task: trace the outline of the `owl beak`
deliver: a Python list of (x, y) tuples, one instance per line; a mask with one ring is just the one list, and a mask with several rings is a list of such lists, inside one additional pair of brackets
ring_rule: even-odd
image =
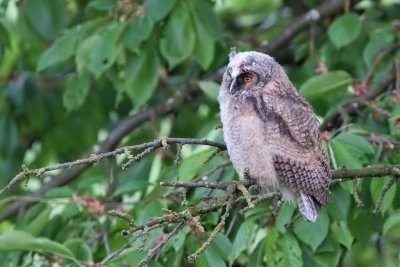
[(233, 80), (231, 83), (229, 90), (231, 94), (235, 94), (238, 90), (239, 91), (240, 88), (236, 82), (236, 80)]

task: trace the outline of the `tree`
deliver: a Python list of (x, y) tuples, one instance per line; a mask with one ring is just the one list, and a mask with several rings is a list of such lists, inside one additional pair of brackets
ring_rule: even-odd
[[(400, 119), (400, 22), (398, 18), (400, 7), (395, 1), (288, 1), (126, 0), (64, 0), (2, 0), (0, 4), (0, 83), (4, 92), (0, 104), (0, 186), (6, 190), (0, 190), (0, 265), (9, 266), (92, 266), (96, 263), (116, 266), (352, 266), (396, 266), (400, 258), (397, 246), (399, 240), (400, 212), (398, 188)], [(239, 182), (225, 151), (217, 102), (218, 86), (231, 45), (240, 50), (259, 50), (274, 56), (285, 68), (294, 84), (313, 106), (320, 119), (321, 136), (330, 157), (334, 177), (330, 203), (320, 211), (318, 221), (313, 224), (297, 218), (295, 208), (289, 204), (280, 205), (279, 192), (260, 192), (251, 188), (252, 179)]]

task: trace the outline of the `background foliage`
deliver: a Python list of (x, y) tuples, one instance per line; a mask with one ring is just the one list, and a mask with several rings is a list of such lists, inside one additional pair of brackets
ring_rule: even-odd
[[(226, 63), (230, 47), (235, 45), (239, 50), (262, 49), (293, 25), (294, 19), (327, 1), (239, 0), (230, 1), (184, 0), (92, 0), (0, 0), (0, 184), (3, 188), (20, 170), (22, 165), (36, 168), (77, 159), (88, 153), (104, 151), (118, 146), (137, 144), (166, 136), (206, 138), (222, 142), (222, 130), (214, 127), (220, 122), (217, 98), (220, 70)], [(119, 166), (125, 159), (122, 155), (100, 163), (70, 178), (35, 195), (28, 195), (53, 179), (49, 174), (42, 178), (32, 177), (26, 187), (22, 183), (0, 198), (0, 211), (4, 211), (0, 226), (0, 266), (59, 266), (83, 264), (91, 267), (127, 242), (119, 233), (127, 227), (124, 221), (106, 215), (105, 210), (118, 208), (129, 213), (139, 225), (152, 217), (162, 215), (162, 209), (183, 210), (179, 193), (169, 198), (160, 198), (168, 189), (159, 187), (158, 181), (169, 180), (189, 181), (224, 162), (227, 153), (220, 153), (206, 165), (201, 164), (213, 150), (202, 146), (184, 145), (179, 166), (174, 165), (176, 147), (152, 153), (123, 172)], [(355, 2), (346, 10), (351, 1), (345, 1), (339, 11), (324, 17), (292, 36), (289, 41), (271, 52), (284, 66), (294, 84), (313, 106), (322, 122), (331, 114), (339, 110), (346, 100), (366, 95), (390, 73), (394, 73), (379, 95), (364, 99), (352, 112), (342, 111), (342, 119), (326, 126), (323, 137), (334, 169), (344, 165), (351, 168), (380, 164), (395, 164), (399, 162), (400, 112), (400, 63), (398, 50), (400, 38), (400, 4), (395, 0), (366, 1)], [(362, 180), (358, 182), (359, 196), (366, 206), (357, 208), (352, 196), (353, 182), (345, 182), (333, 185), (330, 204), (320, 211), (317, 223), (312, 224), (299, 220), (291, 230), (285, 228), (295, 210), (291, 205), (284, 205), (276, 218), (272, 213), (274, 201), (265, 201), (243, 215), (232, 212), (225, 229), (196, 261), (195, 266), (397, 266), (400, 262), (400, 197), (397, 180), (388, 190), (377, 215), (371, 213), (389, 177)], [(185, 226), (161, 250), (157, 260), (151, 260), (148, 266), (187, 266), (186, 257), (197, 249), (203, 241), (190, 224)], [(147, 254), (146, 250), (165, 239), (172, 228), (168, 226), (149, 233), (144, 251), (139, 251), (140, 239), (111, 262), (110, 266), (134, 266)], [(223, 211), (203, 215), (201, 221), (208, 235), (218, 221)], [(188, 202), (194, 204), (209, 191), (200, 188), (187, 191)], [(14, 200), (27, 201), (30, 205), (16, 213), (4, 213)], [(237, 179), (232, 166), (227, 165), (220, 180), (225, 181)], [(122, 130), (126, 117), (140, 120), (133, 127)], [(164, 101), (178, 92), (185, 94), (184, 101)], [(54, 173), (59, 178), (69, 170)], [(206, 177), (210, 181), (216, 178), (214, 174)]]

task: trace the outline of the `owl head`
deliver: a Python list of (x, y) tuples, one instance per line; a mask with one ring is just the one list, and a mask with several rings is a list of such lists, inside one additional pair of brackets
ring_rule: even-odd
[(259, 52), (253, 51), (237, 53), (233, 48), (229, 56), (229, 63), (225, 72), (223, 82), (224, 85), (222, 89), (225, 90), (234, 97), (246, 97), (262, 91), (268, 90), (268, 85), (272, 82), (278, 80), (288, 80), (288, 79), (281, 66), (270, 56)]

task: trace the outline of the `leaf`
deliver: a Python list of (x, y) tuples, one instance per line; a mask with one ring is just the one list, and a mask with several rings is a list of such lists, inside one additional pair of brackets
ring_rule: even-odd
[[(2, 45), (3, 46), (8, 46), (10, 44), (9, 35), (7, 30), (2, 21), (0, 19), (0, 49)], [(0, 59), (2, 58), (0, 55)]]
[(208, 96), (212, 99), (216, 101), (217, 101), (219, 92), (219, 86), (217, 83), (209, 81), (200, 81), (199, 84), (200, 89)]
[(155, 90), (158, 83), (159, 77), (160, 62), (155, 52), (152, 48), (148, 46), (138, 55), (130, 58), (127, 61), (125, 74), (126, 72), (125, 90), (128, 95), (135, 106), (139, 107), (146, 103), (150, 98), (153, 94)]
[(318, 216), (315, 223), (304, 221), (306, 220), (300, 220), (296, 223), (294, 228), (294, 232), (299, 239), (310, 246), (314, 252), (315, 252), (318, 247), (326, 237), (328, 233), (329, 225), (329, 219), (326, 211), (327, 210), (323, 209), (318, 212)]
[(0, 235), (0, 251), (10, 251), (21, 250), (28, 251), (45, 252), (58, 255), (69, 258), (73, 258), (73, 254), (68, 248), (63, 245), (45, 238), (35, 238), (31, 235), (23, 231), (16, 230), (7, 232)]
[(157, 22), (165, 18), (170, 12), (174, 6), (176, 2), (176, 0), (149, 0), (145, 2), (144, 10), (145, 14), (146, 14), (156, 22)]
[(301, 87), (299, 91), (305, 98), (310, 101), (321, 97), (325, 97), (329, 94), (333, 93), (340, 89), (344, 89), (351, 83), (352, 79), (348, 73), (344, 71), (333, 71), (322, 75), (314, 76), (308, 79)]
[(338, 242), (343, 245), (348, 249), (350, 250), (351, 247), (354, 241), (354, 239), (348, 228), (347, 224), (342, 220), (337, 223), (334, 223), (332, 226), (332, 230), (333, 234), (331, 235), (333, 239), (334, 239)]
[(240, 227), (236, 235), (233, 243), (231, 252), (229, 257), (229, 261), (231, 265), (243, 251), (248, 247), (254, 236), (255, 230), (257, 227), (255, 223), (253, 221), (249, 220), (245, 220), (240, 226)]
[(62, 186), (64, 187), (59, 187), (53, 188), (46, 192), (43, 197), (46, 198), (71, 198), (74, 192), (71, 188), (67, 186)]
[(77, 51), (75, 56), (75, 60), (78, 73), (82, 73), (86, 71), (91, 59), (91, 55), (101, 38), (98, 34), (94, 34), (83, 40), (79, 46), (78, 45)]
[(289, 223), (295, 210), (294, 206), (289, 204), (290, 203), (285, 203), (281, 208), (275, 221), (275, 226), (278, 231), (282, 233), (287, 231), (286, 230), (285, 224)]
[(344, 142), (363, 153), (372, 155), (374, 154), (374, 150), (369, 142), (364, 138), (354, 133), (348, 132), (344, 132), (335, 137), (336, 140), (340, 140)]
[(196, 29), (197, 35), (194, 51), (194, 53), (202, 68), (207, 69), (213, 61), (215, 53), (215, 40), (219, 39), (222, 34), (221, 25), (216, 14), (213, 10), (211, 5), (206, 1), (200, 0), (196, 0), (192, 2), (192, 12)]
[(178, 176), (180, 181), (190, 181), (197, 173), (204, 164), (203, 164), (210, 154), (210, 150), (207, 150), (202, 152), (190, 155), (188, 158), (183, 159), (181, 164), (180, 164), (178, 172)]
[[(391, 178), (392, 177), (373, 177), (375, 178), (371, 179), (370, 186), (370, 190), (374, 204), (376, 204), (377, 201), (381, 194), (384, 187)], [(396, 190), (397, 186), (395, 182), (386, 193), (382, 202), (382, 204), (379, 210), (383, 213), (389, 209), (392, 204), (396, 194)]]
[(225, 267), (226, 265), (225, 263), (219, 254), (218, 251), (214, 250), (212, 246), (210, 246), (201, 254), (200, 254), (196, 267)]
[(387, 232), (400, 223), (400, 209), (398, 209), (386, 220), (383, 226), (383, 234), (387, 234)]
[(194, 0), (192, 9), (195, 23), (198, 31), (199, 32), (207, 33), (213, 41), (220, 39), (222, 35), (222, 28), (221, 23), (216, 13), (213, 8), (208, 1), (200, 0)]
[(129, 22), (125, 31), (122, 38), (126, 47), (134, 53), (138, 53), (140, 52), (139, 47), (141, 43), (147, 39), (150, 35), (153, 29), (154, 24), (153, 22), (149, 17), (145, 16), (141, 16), (141, 17)]
[(279, 239), (280, 246), (281, 246), (283, 251), (282, 256), (282, 265), (280, 266), (295, 267), (299, 267), (303, 266), (302, 253), (302, 252), (299, 245), (297, 241), (292, 234), (288, 231), (286, 231), (283, 236), (283, 238)]
[(264, 251), (267, 259), (268, 266), (275, 267), (281, 266), (280, 263), (280, 257), (281, 259), (283, 253), (282, 252), (278, 247), (278, 238), (280, 237), (279, 233), (276, 228), (271, 228), (268, 233), (266, 238), (265, 239)]
[(120, 53), (121, 49), (119, 45), (119, 40), (123, 30), (124, 30), (125, 24), (123, 23), (116, 22), (106, 28), (104, 33), (100, 35), (99, 40), (95, 43), (89, 56), (89, 62), (87, 68), (95, 77), (97, 79), (108, 69), (112, 66)]
[(66, 32), (60, 37), (56, 40), (54, 44), (42, 54), (38, 62), (37, 71), (40, 72), (52, 66), (63, 62), (71, 58), (75, 53), (75, 49), (79, 39), (82, 31), (78, 28), (76, 28)]
[(335, 19), (335, 20), (329, 28), (328, 31), (328, 35), (331, 40), (335, 46), (339, 49), (349, 44), (356, 39), (359, 35), (361, 31), (361, 24), (360, 20), (356, 14), (352, 13), (348, 13), (341, 16)]
[(215, 239), (211, 245), (215, 247), (215, 249), (218, 253), (224, 260), (228, 260), (229, 258), (229, 256), (232, 250), (232, 244), (228, 237), (223, 234), (219, 233), (218, 233)]
[(49, 223), (51, 211), (53, 211), (49, 208), (46, 208), (41, 212), (31, 221), (30, 221), (28, 225), (24, 230), (29, 233), (33, 236), (39, 236), (42, 231), (47, 225)]
[(84, 240), (77, 238), (73, 239), (70, 239), (65, 242), (64, 245), (67, 248), (72, 252), (75, 258), (76, 259), (84, 262), (88, 262), (93, 260), (93, 257), (92, 252), (90, 248), (84, 241)]
[(363, 58), (366, 65), (369, 66), (376, 55), (383, 47), (393, 42), (393, 35), (389, 32), (383, 31), (385, 32), (374, 32), (374, 33), (370, 35), (370, 39), (368, 43), (365, 47), (363, 51)]
[(68, 110), (66, 111), (71, 111), (79, 109), (84, 103), (89, 91), (92, 80), (90, 75), (86, 72), (80, 74), (76, 74), (71, 78), (67, 81), (65, 91), (63, 95), (63, 106)]
[(335, 158), (338, 167), (339, 166), (345, 166), (351, 168), (357, 168), (362, 166), (362, 163), (358, 157), (357, 158), (358, 154), (355, 154), (353, 150), (351, 150), (346, 143), (335, 139), (336, 140), (332, 140), (331, 145)]
[(27, 0), (26, 10), (29, 23), (33, 26), (33, 28), (39, 35), (45, 39), (51, 39), (56, 37), (66, 25), (67, 21), (67, 13), (64, 2), (63, 0)]
[(85, 12), (86, 16), (90, 17), (103, 16), (109, 14), (116, 6), (116, 1), (112, 0), (93, 0), (89, 2), (85, 8)]
[(15, 122), (11, 116), (5, 112), (1, 113), (0, 114), (0, 154), (4, 156), (6, 156), (10, 153), (15, 150), (15, 149), (18, 145), (18, 130), (16, 122)]
[(196, 39), (196, 36), (193, 25), (187, 5), (183, 1), (179, 1), (176, 5), (174, 9), (169, 18), (164, 30), (164, 35), (160, 42), (160, 51), (164, 58), (168, 61), (170, 69), (171, 69), (184, 60), (190, 55), (194, 48)]

